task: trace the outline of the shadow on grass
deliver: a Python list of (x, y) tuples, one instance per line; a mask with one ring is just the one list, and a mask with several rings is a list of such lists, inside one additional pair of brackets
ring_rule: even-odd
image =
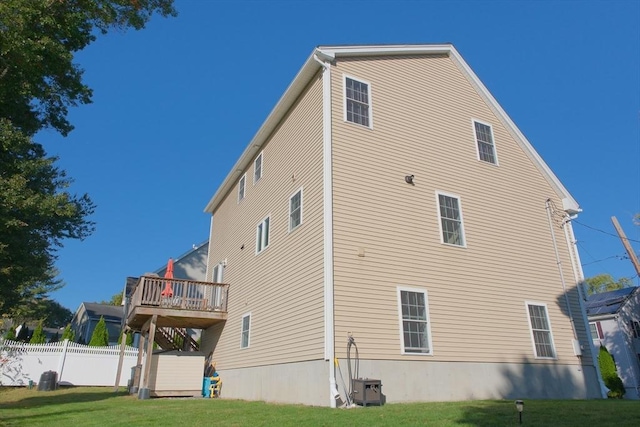
[(129, 395), (126, 391), (121, 391), (115, 392), (111, 390), (107, 391), (108, 389), (92, 391), (79, 391), (87, 388), (62, 387), (54, 391), (35, 391), (24, 397), (12, 401), (0, 403), (0, 409), (17, 409), (36, 408), (51, 405), (59, 405), (100, 401)]

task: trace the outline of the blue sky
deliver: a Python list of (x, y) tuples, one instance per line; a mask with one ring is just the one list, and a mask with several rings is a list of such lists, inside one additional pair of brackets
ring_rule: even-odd
[(73, 109), (69, 118), (76, 128), (66, 139), (49, 130), (36, 137), (75, 181), (72, 191), (90, 194), (98, 207), (93, 219), (97, 224), (96, 232), (84, 241), (67, 241), (56, 262), (66, 286), (51, 296), (73, 311), (83, 301), (104, 301), (122, 289), (126, 276), (137, 276), (155, 270), (208, 238), (210, 217), (202, 210), (315, 46), (328, 44), (453, 43), (461, 54), (585, 211), (574, 224), (586, 276), (607, 272), (616, 277), (632, 277), (636, 274), (615, 234), (609, 217), (616, 216), (640, 253), (640, 226), (633, 225), (632, 216), (640, 211), (640, 1), (302, 1), (207, 1), (177, 0), (178, 18), (153, 20), (144, 31), (115, 32), (102, 37), (75, 58), (85, 70), (85, 80), (94, 90), (94, 104)]

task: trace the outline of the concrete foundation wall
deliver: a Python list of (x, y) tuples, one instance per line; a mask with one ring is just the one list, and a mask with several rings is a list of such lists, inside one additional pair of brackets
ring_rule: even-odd
[[(360, 377), (378, 379), (382, 381), (382, 390), (387, 402), (482, 400), (487, 399), (588, 399), (599, 398), (599, 387), (595, 370), (592, 366), (539, 364), (527, 363), (518, 364), (508, 363), (437, 362), (360, 360), (359, 371)], [(347, 364), (345, 359), (340, 364), (345, 377)]]
[(319, 406), (329, 406), (330, 401), (329, 384), (329, 362), (322, 360), (304, 362), (281, 364), (238, 369), (218, 370), (223, 382), (220, 396), (224, 398), (265, 401), (269, 402), (290, 403)]
[[(381, 379), (385, 403), (424, 401), (452, 401), (498, 399), (600, 399), (596, 370), (591, 366), (542, 364), (525, 362), (520, 364), (510, 363), (491, 363), (361, 360), (359, 366), (359, 378)], [(223, 380), (222, 397), (229, 398), (322, 406), (329, 406), (329, 369), (334, 367), (326, 361), (314, 361), (219, 371)], [(346, 397), (345, 386), (337, 370), (336, 381), (342, 400)], [(348, 365), (346, 360), (340, 360), (340, 367), (344, 380), (348, 385)], [(355, 363), (352, 359), (352, 371), (355, 376)]]

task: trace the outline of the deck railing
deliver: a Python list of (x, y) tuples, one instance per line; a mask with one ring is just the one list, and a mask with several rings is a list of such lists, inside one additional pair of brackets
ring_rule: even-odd
[(139, 306), (153, 306), (167, 308), (200, 311), (216, 311), (227, 312), (227, 298), (229, 285), (225, 284), (195, 281), (183, 279), (171, 279), (149, 276), (141, 276), (138, 281), (131, 297), (130, 311)]

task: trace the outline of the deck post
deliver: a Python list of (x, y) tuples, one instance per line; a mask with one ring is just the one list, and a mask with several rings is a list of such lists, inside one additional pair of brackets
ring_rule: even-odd
[(116, 378), (114, 388), (114, 392), (117, 392), (119, 390), (119, 386), (124, 355), (126, 344), (126, 326), (122, 331), (121, 342), (119, 354), (118, 365), (116, 374)]
[(143, 377), (142, 386), (139, 390), (138, 397), (140, 399), (148, 399), (150, 395), (149, 384), (149, 378), (151, 371), (151, 366), (153, 351), (153, 347), (155, 336), (157, 320), (158, 315), (153, 315), (151, 319), (146, 346), (146, 359), (144, 363), (144, 373)]

